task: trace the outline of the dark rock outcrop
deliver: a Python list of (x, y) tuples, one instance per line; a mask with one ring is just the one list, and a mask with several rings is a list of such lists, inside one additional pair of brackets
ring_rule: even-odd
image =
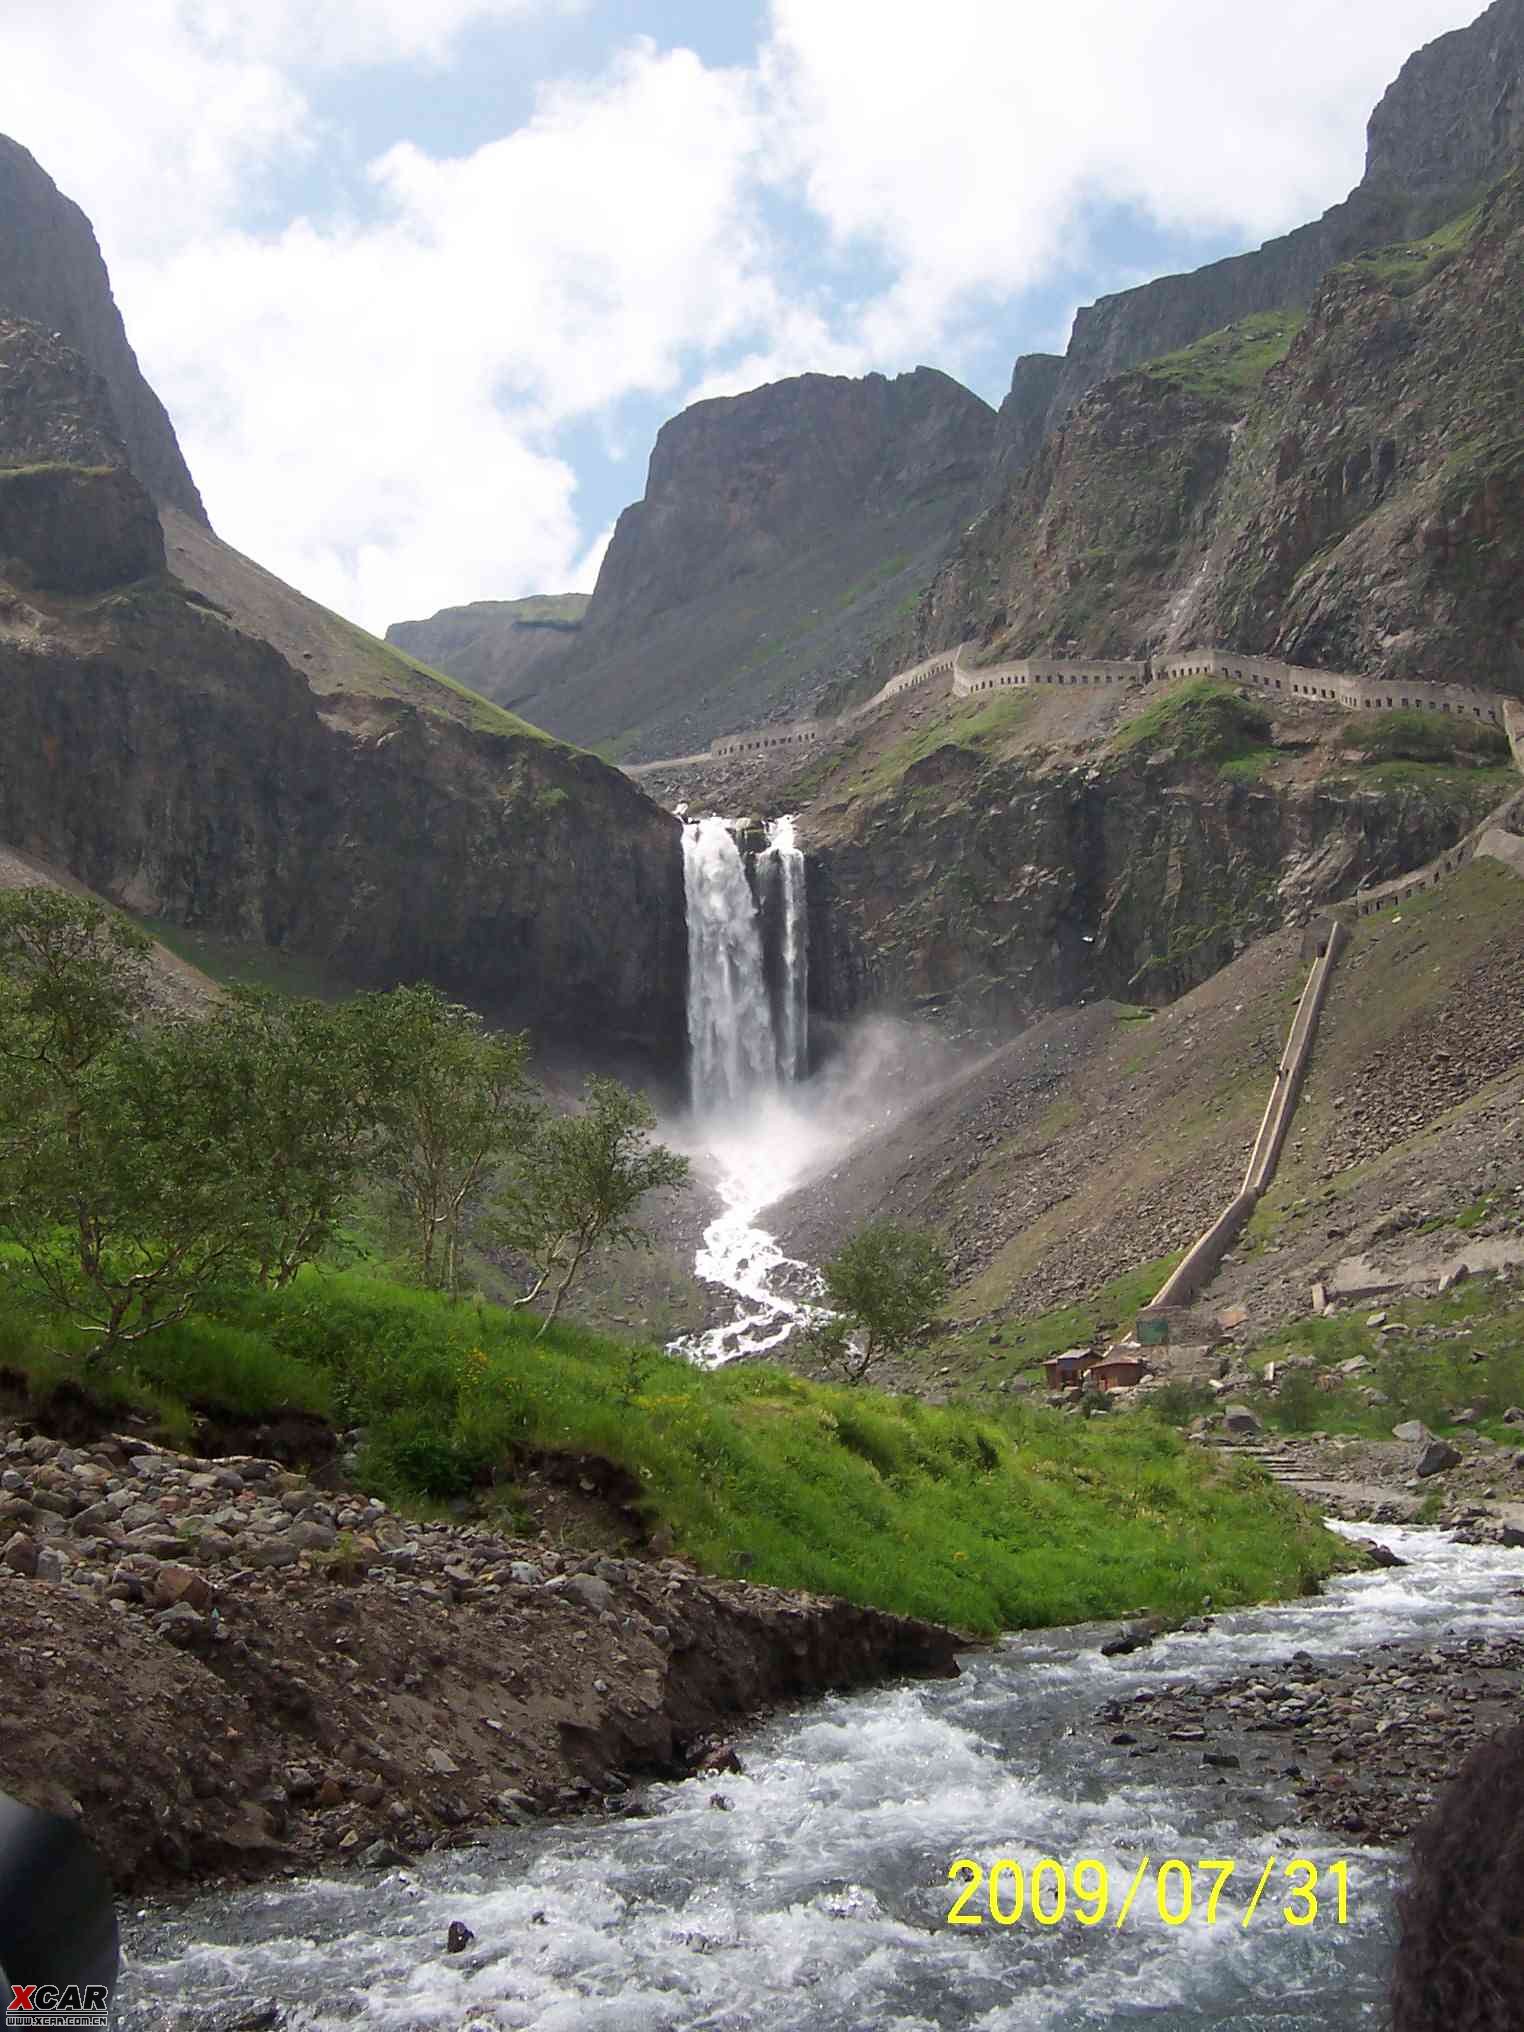
[(1328, 274), (1280, 360), (1233, 378), (1234, 332), (1212, 357), (1133, 370), (1092, 389), (963, 539), (908, 621), (876, 650), (868, 675), (876, 679), (963, 639), (1013, 656), (1071, 643), (1083, 654), (1133, 656), (1207, 642), (1320, 667), (1464, 681), (1524, 696), (1524, 630), (1515, 593), (1524, 565), (1517, 420), (1524, 395), (1524, 346), (1517, 311), (1524, 275), (1524, 167), (1515, 167), (1450, 235), (1356, 260)]
[(1063, 356), (1047, 354), (1021, 355), (1015, 362), (1010, 389), (998, 412), (991, 472), (991, 492), (997, 494), (1036, 456), (1042, 444), (1055, 396), (1066, 366)]
[(542, 663), (508, 703), (569, 739), (618, 742), (623, 756), (689, 753), (722, 732), (766, 719), (800, 717), (927, 582), (978, 504), (993, 420), (987, 405), (945, 375), (923, 368), (893, 380), (806, 375), (736, 396), (699, 403), (664, 425), (652, 456), (646, 496), (620, 517), (575, 650)]
[[(1474, 23), (1436, 39), (1409, 59), (1370, 117), (1365, 176), (1349, 197), (1316, 220), (1249, 252), (1108, 297), (1078, 311), (1067, 354), (1052, 387), (1045, 425), (1055, 427), (1090, 388), (1130, 367), (1172, 351), (1249, 315), (1308, 302), (1327, 269), (1364, 251), (1423, 236), (1466, 208), (1505, 168), (1524, 131), (1524, 0), (1495, 0)], [(1013, 470), (1033, 448), (1034, 428), (1027, 406), (1007, 403), (1001, 413), (996, 474)]]
[(374, 985), (428, 978), (555, 1045), (676, 1073), (683, 1055), (686, 939), (679, 827), (619, 773), (434, 678), (237, 556), (188, 513), (166, 508), (173, 549), (115, 434), (106, 385), (57, 337), (10, 316), (0, 324), (0, 842), (149, 917), (322, 957), (341, 979)]
[(910, 502), (975, 485), (987, 453), (990, 415), (987, 405), (941, 372), (921, 367), (892, 381), (876, 373), (859, 380), (808, 373), (737, 396), (697, 403), (662, 427), (652, 454), (645, 497), (620, 515), (586, 619), (589, 637), (622, 632), (740, 578), (762, 573), (855, 520), (893, 515)]
[(578, 593), (503, 601), (486, 600), (440, 610), (430, 618), (392, 623), (386, 631), (385, 641), (466, 683), (486, 697), (503, 703), (524, 690), (530, 672), (542, 661), (564, 654), (577, 641), (590, 596)]
[(676, 1069), (682, 1053), (686, 942), (678, 826), (613, 769), (538, 736), (473, 728), (401, 700), (315, 697), (304, 678), (271, 644), (244, 634), (164, 578), (109, 595), (88, 617), (64, 619), (17, 601), (0, 614), (0, 679), (6, 699), (6, 739), (0, 751), (0, 837), (147, 916), (325, 957), (344, 978), (377, 985), (427, 978), (557, 1042)]
[(0, 316), (0, 573), (25, 586), (85, 594), (163, 569), (163, 535), (154, 506), (126, 465), (123, 449), (113, 433), (108, 391), (63, 342), (24, 322)]
[(62, 337), (100, 377), (107, 390), (115, 432), (125, 445), (132, 470), (158, 503), (178, 508), (204, 522), (205, 512), (164, 407), (145, 380), (128, 341), (90, 222), (76, 204), (65, 197), (24, 147), (0, 135), (0, 309)]
[(1167, 1003), (1217, 973), (1249, 941), (1279, 926), (1288, 915), (1412, 867), (1450, 847), (1476, 819), (1472, 805), (1394, 786), (1375, 795), (1350, 780), (1291, 785), (1235, 781), (1163, 751), (1053, 768), (1034, 756), (985, 761), (974, 751), (945, 744), (905, 769), (900, 790), (811, 823), (811, 997), (822, 1013), (840, 1020), (870, 1007), (995, 1030), (1028, 1022), (1045, 1011), (1105, 996), (1132, 1003)]

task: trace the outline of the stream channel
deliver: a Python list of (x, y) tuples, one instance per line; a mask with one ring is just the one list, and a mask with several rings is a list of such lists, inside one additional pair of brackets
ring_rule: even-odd
[[(1408, 1566), (1338, 1579), (1320, 1599), (1223, 1615), (1207, 1633), (1173, 1635), (1128, 1658), (1101, 1659), (1097, 1627), (1023, 1634), (965, 1658), (962, 1678), (836, 1697), (773, 1719), (739, 1740), (746, 1773), (653, 1786), (649, 1818), (587, 1819), (509, 1831), (401, 1868), (215, 1895), (127, 1920), (121, 2032), (188, 2032), (253, 2024), (309, 2032), (351, 2026), (405, 2032), (871, 2032), (1070, 2032), (1137, 2023), (1156, 2032), (1290, 2032), (1381, 2025), (1398, 1856), (1334, 1842), (1290, 1818), (1288, 1782), (1274, 1774), (1297, 1754), (1292, 1736), (1249, 1737), (1242, 1747), (1273, 1752), (1267, 1773), (1205, 1769), (1199, 1743), (1133, 1762), (1093, 1718), (1100, 1703), (1164, 1681), (1215, 1679), (1252, 1666), (1268, 1676), (1295, 1651), (1338, 1657), (1390, 1642), (1428, 1643), (1517, 1626), (1507, 1595), (1524, 1580), (1524, 1554), (1454, 1545), (1441, 1533), (1357, 1527), (1398, 1550)], [(949, 1863), (961, 1858), (1105, 1862), (1115, 1888), (1104, 1923), (994, 1926), (950, 1928)], [(1214, 1924), (1204, 1922), (1205, 1876), (1185, 1924), (1162, 1923), (1151, 1877), (1122, 1929), (1113, 1923), (1123, 1890), (1143, 1857), (1237, 1860)], [(1269, 1892), (1247, 1929), (1241, 1919), (1264, 1860), (1348, 1861), (1347, 1924), (1327, 1899), (1312, 1925), (1286, 1925), (1287, 1887)], [(444, 1952), (453, 1920), (476, 1936), (462, 1954)]]

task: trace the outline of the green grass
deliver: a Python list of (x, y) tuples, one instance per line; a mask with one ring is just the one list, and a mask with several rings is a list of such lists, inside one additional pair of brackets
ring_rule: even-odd
[(118, 469), (108, 464), (85, 464), (73, 461), (44, 460), (19, 463), (0, 463), (0, 481), (52, 472), (71, 473), (84, 477), (103, 477)]
[(1112, 738), (1108, 751), (1115, 757), (1131, 759), (1140, 752), (1168, 748), (1183, 760), (1222, 765), (1251, 761), (1258, 767), (1270, 749), (1271, 720), (1265, 712), (1241, 698), (1235, 688), (1213, 679), (1199, 677), (1175, 686), (1154, 700)]
[[(1284, 1430), (1320, 1429), (1386, 1438), (1395, 1424), (1416, 1417), (1440, 1435), (1456, 1430), (1450, 1413), (1468, 1407), (1479, 1413), (1478, 1429), (1508, 1444), (1517, 1442), (1516, 1429), (1502, 1424), (1502, 1412), (1524, 1402), (1524, 1290), (1503, 1280), (1479, 1277), (1443, 1297), (1384, 1301), (1327, 1317), (1307, 1318), (1282, 1327), (1256, 1345), (1247, 1359), (1254, 1369), (1292, 1354), (1311, 1354), (1323, 1379), (1292, 1388), (1269, 1415)], [(1332, 1380), (1338, 1365), (1357, 1356), (1367, 1357), (1373, 1370), (1348, 1382)], [(1375, 1308), (1410, 1331), (1386, 1338), (1365, 1323)], [(1366, 1405), (1364, 1391), (1376, 1387), (1389, 1399), (1384, 1405)], [(1473, 1209), (1457, 1217), (1458, 1226)]]
[[(1149, 1302), (1180, 1260), (1180, 1252), (1131, 1269), (1082, 1300), (1027, 1318), (1005, 1322), (999, 1329), (998, 1351), (1001, 1364), (1015, 1370), (1032, 1369), (1052, 1356), (1130, 1326), (1137, 1311)], [(986, 1331), (983, 1344), (961, 1337), (957, 1344), (993, 1354)], [(939, 1360), (948, 1360), (949, 1343), (944, 1341), (933, 1351)]]
[[(420, 694), (420, 683), (442, 687), (466, 706), (466, 719), (478, 731), (530, 739), (551, 746), (567, 746), (527, 721), (484, 698), (454, 678), (373, 635), (328, 609), (319, 609), (356, 660), (345, 673), (346, 682), (363, 672), (374, 688), (388, 694), (417, 698)], [(425, 690), (421, 702), (430, 704)]]
[(1219, 775), (1226, 780), (1248, 783), (1257, 783), (1265, 780), (1281, 757), (1275, 747), (1254, 748), (1219, 765)]
[(1370, 280), (1378, 281), (1399, 296), (1410, 294), (1428, 281), (1470, 241), (1479, 220), (1481, 207), (1477, 204), (1424, 239), (1368, 250), (1346, 265)]
[(316, 956), (269, 947), (259, 943), (191, 929), (159, 919), (140, 919), (143, 929), (176, 956), (194, 966), (221, 985), (259, 987), (294, 996), (308, 996), (330, 1001), (344, 1000), (353, 991), (353, 985), (339, 977), (328, 962)]
[[(286, 1294), (238, 1293), (144, 1348), (136, 1374), (106, 1381), (116, 1401), (260, 1411), (296, 1406), (366, 1428), (361, 1480), (394, 1501), (435, 1502), (484, 1484), (528, 1449), (601, 1455), (639, 1480), (649, 1523), (666, 1525), (679, 1549), (707, 1570), (827, 1593), (984, 1632), (1149, 1609), (1169, 1616), (1308, 1590), (1341, 1561), (1340, 1548), (1305, 1511), (1248, 1465), (1206, 1461), (1151, 1417), (1085, 1423), (1033, 1408), (934, 1408), (868, 1390), (816, 1385), (777, 1368), (746, 1364), (709, 1374), (661, 1354), (565, 1327), (534, 1340), (532, 1322), (496, 1308), (448, 1301), (359, 1274), (308, 1273)], [(0, 1363), (55, 1382), (72, 1349), (56, 1355), (0, 1289)]]
[(1506, 735), (1490, 725), (1425, 711), (1400, 709), (1367, 714), (1346, 722), (1341, 734), (1344, 745), (1370, 763), (1397, 761), (1449, 764), (1475, 762), (1478, 766), (1509, 762), (1510, 750)]
[(1305, 320), (1305, 311), (1285, 309), (1256, 314), (1148, 363), (1140, 370), (1190, 392), (1211, 399), (1239, 398), (1257, 391), (1270, 369), (1284, 359)]
[(954, 750), (976, 757), (992, 753), (1030, 718), (1039, 702), (1029, 689), (1012, 688), (984, 697), (953, 702), (940, 718), (900, 740), (849, 786), (852, 791), (871, 796), (896, 788), (913, 765), (942, 750)]

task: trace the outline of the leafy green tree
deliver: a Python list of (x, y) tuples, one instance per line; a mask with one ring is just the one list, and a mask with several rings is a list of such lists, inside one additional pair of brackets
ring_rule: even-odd
[(904, 1351), (927, 1324), (947, 1294), (948, 1266), (944, 1251), (932, 1234), (886, 1219), (866, 1225), (850, 1238), (822, 1271), (831, 1318), (815, 1327), (813, 1338), (823, 1354), (842, 1368), (848, 1381), (859, 1381), (882, 1357)]
[(43, 1303), (95, 1337), (96, 1353), (104, 1353), (185, 1316), (208, 1286), (247, 1268), (250, 1244), (246, 1183), (236, 1159), (239, 1098), (208, 1026), (190, 1021), (146, 1023), (148, 939), (101, 905), (39, 888), (0, 897), (0, 1235), (20, 1249), (32, 1288)]
[(360, 999), (358, 1015), (382, 1092), (374, 1169), (392, 1193), (410, 1229), (417, 1270), (425, 1282), (459, 1294), (462, 1249), (470, 1217), (489, 1180), (531, 1134), (536, 1114), (527, 1071), (528, 1037), (490, 1034), (473, 1011), (450, 1002), (433, 987), (414, 986)]
[(367, 996), (339, 1004), (289, 998), (253, 988), (235, 988), (209, 1022), (209, 1036), (226, 1054), (226, 1075), (236, 1095), (230, 1155), (247, 1181), (247, 1203), (258, 1283), (279, 1289), (332, 1246), (378, 1149), (383, 1122), (397, 1110), (406, 1073), (389, 996)]
[(583, 1110), (574, 1114), (544, 1113), (512, 1162), (497, 1198), (496, 1237), (531, 1266), (531, 1282), (515, 1305), (529, 1306), (554, 1287), (540, 1334), (555, 1320), (576, 1277), (596, 1250), (620, 1246), (650, 1246), (649, 1233), (634, 1220), (641, 1201), (654, 1189), (683, 1185), (689, 1174), (688, 1160), (649, 1139), (656, 1119), (647, 1099), (610, 1079), (595, 1077), (588, 1080)]
[(39, 887), (0, 892), (0, 1049), (7, 1078), (0, 1105), (9, 1100), (11, 1116), (22, 1114), (41, 1086), (65, 1085), (140, 1018), (147, 1004), (151, 940), (124, 918), (97, 903), (54, 888)]

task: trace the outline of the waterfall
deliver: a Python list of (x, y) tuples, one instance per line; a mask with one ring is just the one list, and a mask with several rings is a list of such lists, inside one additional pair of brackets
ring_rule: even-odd
[(807, 1028), (808, 952), (804, 854), (796, 844), (794, 818), (787, 816), (772, 821), (767, 827), (768, 855), (775, 860), (782, 897), (781, 976), (778, 1048), (779, 1071), (785, 1082), (802, 1080), (807, 1070)]
[(688, 1023), (693, 1100), (697, 1112), (738, 1105), (779, 1082), (794, 1084), (807, 1074), (808, 933), (805, 856), (797, 844), (792, 816), (768, 822), (765, 849), (755, 857), (753, 879), (728, 823), (715, 816), (684, 825), (684, 874), (689, 947)]
[(689, 945), (688, 1018), (693, 1103), (699, 1113), (736, 1107), (776, 1078), (777, 1062), (765, 976), (759, 914), (739, 848), (724, 819), (711, 817), (685, 825), (683, 839), (685, 895)]

